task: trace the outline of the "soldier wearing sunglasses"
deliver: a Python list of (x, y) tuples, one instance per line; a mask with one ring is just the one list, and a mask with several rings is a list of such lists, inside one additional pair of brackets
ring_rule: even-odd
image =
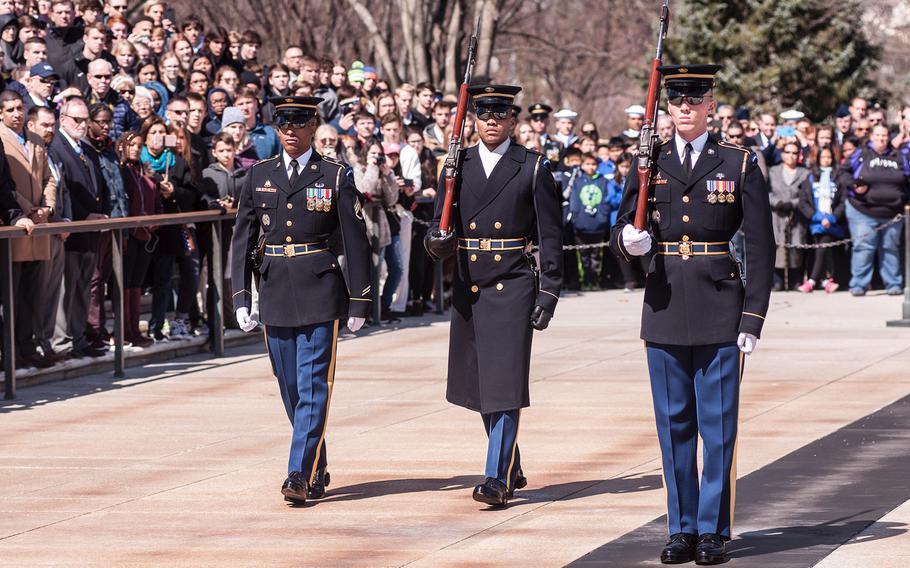
[[(647, 231), (632, 226), (639, 194), (637, 159), (633, 165), (611, 240), (613, 251), (628, 261), (634, 256), (650, 256), (642, 316), (641, 337), (645, 342), (667, 496), (669, 540), (660, 557), (663, 563), (719, 564), (726, 560), (725, 544), (732, 536), (736, 475), (736, 451), (739, 393), (745, 355), (753, 353), (768, 309), (772, 282), (775, 245), (772, 230), (768, 188), (752, 151), (713, 137), (706, 129), (716, 106), (713, 89), (718, 65), (662, 66), (669, 112), (677, 130), (673, 137), (659, 146), (650, 191)], [(729, 245), (738, 228), (743, 227), (749, 275), (744, 279)], [(697, 469), (698, 435), (704, 443), (704, 466), (700, 481)]]
[[(545, 330), (556, 308), (562, 281), (562, 247), (561, 198), (545, 157), (510, 140), (517, 121), (513, 113), (514, 99), (521, 87), (500, 85), (482, 85), (469, 88), (481, 143), (466, 150), (451, 231), (443, 236), (438, 229), (444, 198), (444, 183), (440, 180), (434, 219), (424, 244), (434, 260), (455, 257), (456, 273), (453, 287), (448, 368), (447, 401), (480, 413), (488, 438), (485, 481), (474, 488), (473, 499), (492, 506), (505, 506), (514, 493), (526, 485), (517, 440), (520, 409), (529, 406), (529, 370), (533, 330)], [(540, 246), (540, 274), (529, 252), (532, 242)]]
[[(355, 333), (363, 324), (371, 303), (370, 252), (362, 210), (362, 197), (354, 185), (351, 169), (314, 151), (311, 143), (319, 125), (318, 107), (321, 97), (274, 97), (275, 125), (283, 149), (277, 156), (254, 164), (247, 174), (239, 196), (233, 246), (232, 282), (235, 287), (233, 302), (239, 327), (248, 333), (263, 323), (267, 346), (284, 405), (293, 429), (286, 479), (280, 491), (288, 502), (301, 505), (309, 499), (322, 498), (330, 481), (326, 455), (327, 418), (334, 380), (337, 340), (343, 324)], [(327, 239), (338, 233), (346, 262), (344, 273)], [(259, 293), (260, 316), (251, 313), (254, 272)]]

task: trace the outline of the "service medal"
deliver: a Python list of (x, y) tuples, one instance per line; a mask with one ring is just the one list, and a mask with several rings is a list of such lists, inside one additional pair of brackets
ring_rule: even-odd
[(735, 199), (735, 196), (731, 193), (727, 195), (727, 203), (731, 203), (730, 204), (734, 203)]
[(713, 192), (708, 194), (707, 199), (709, 203), (713, 205), (717, 203), (717, 195)]
[(266, 226), (270, 225), (270, 217), (268, 214), (264, 214), (262, 217), (262, 224)]

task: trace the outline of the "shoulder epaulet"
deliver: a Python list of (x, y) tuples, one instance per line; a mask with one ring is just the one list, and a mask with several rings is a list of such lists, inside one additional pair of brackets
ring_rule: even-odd
[(730, 143), (726, 141), (720, 141), (720, 140), (716, 142), (718, 145), (723, 147), (740, 151), (748, 154), (752, 151), (742, 146)]
[(281, 154), (279, 154), (275, 156), (260, 160), (255, 163), (250, 167), (254, 167), (264, 163), (272, 161), (281, 158)]
[(338, 166), (343, 168), (348, 166), (343, 163), (337, 160), (323, 156), (322, 155), (322, 160), (330, 164)]

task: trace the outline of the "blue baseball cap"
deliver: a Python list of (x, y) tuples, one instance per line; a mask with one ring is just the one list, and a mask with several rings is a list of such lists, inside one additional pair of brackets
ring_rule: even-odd
[(59, 78), (58, 74), (51, 65), (46, 62), (37, 63), (31, 67), (29, 72), (31, 76), (36, 76), (41, 78), (45, 78), (52, 77)]

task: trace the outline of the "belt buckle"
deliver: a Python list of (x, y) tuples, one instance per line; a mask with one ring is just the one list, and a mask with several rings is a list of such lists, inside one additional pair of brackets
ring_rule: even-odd
[(487, 238), (479, 239), (479, 249), (482, 251), (492, 251), (492, 239)]
[(682, 241), (678, 243), (678, 250), (679, 254), (684, 260), (688, 259), (692, 252), (692, 247), (691, 242)]
[(284, 256), (287, 257), (293, 257), (297, 254), (295, 250), (294, 245), (284, 245), (283, 250), (284, 248)]

